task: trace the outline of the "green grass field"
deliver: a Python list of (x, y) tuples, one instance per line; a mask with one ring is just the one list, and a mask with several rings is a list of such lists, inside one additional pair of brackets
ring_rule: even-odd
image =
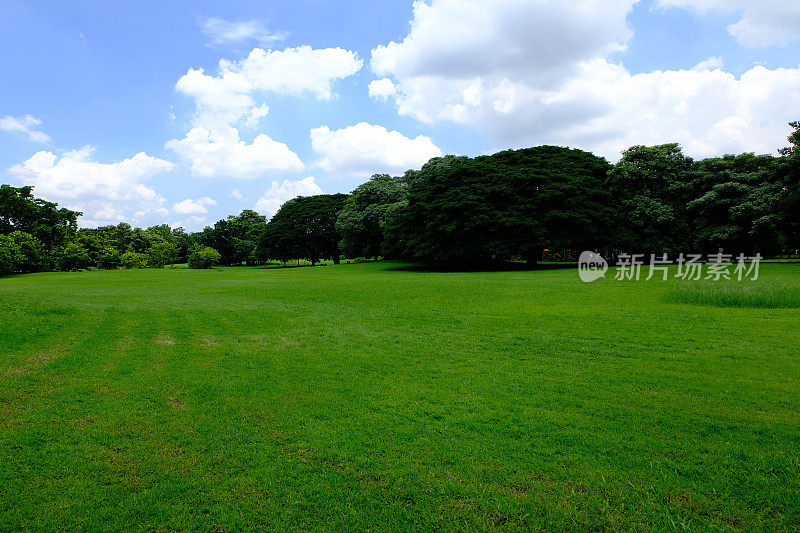
[[(800, 526), (800, 312), (800, 265), (762, 265), (761, 279), (739, 294), (727, 285), (717, 298), (704, 283), (696, 298), (676, 281), (580, 283), (575, 270), (480, 273), (430, 273), (382, 262), (293, 269), (223, 268), (207, 271), (179, 269), (38, 274), (0, 278), (0, 529), (136, 529), (156, 530), (327, 529), (627, 529), (797, 530)], [(748, 304), (753, 287), (761, 287), (781, 305)]]

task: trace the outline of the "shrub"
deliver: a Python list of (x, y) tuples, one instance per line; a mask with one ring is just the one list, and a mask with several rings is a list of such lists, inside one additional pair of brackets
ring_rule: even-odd
[(221, 254), (214, 249), (209, 247), (205, 247), (192, 253), (188, 259), (189, 268), (200, 269), (206, 269), (218, 264), (221, 260)]
[(14, 231), (7, 236), (13, 241), (18, 253), (14, 271), (29, 272), (36, 272), (45, 269), (47, 262), (43, 245), (37, 238), (27, 233), (19, 231)]
[(155, 268), (161, 268), (168, 264), (172, 264), (176, 261), (178, 249), (171, 243), (164, 241), (160, 241), (152, 245), (147, 251), (147, 266)]
[(0, 275), (5, 275), (10, 274), (16, 271), (19, 258), (19, 250), (14, 240), (8, 236), (0, 235)]
[(88, 267), (91, 261), (88, 252), (84, 247), (77, 243), (70, 243), (65, 246), (60, 255), (60, 263), (61, 269), (66, 270), (75, 271), (84, 269)]
[(106, 269), (116, 269), (121, 263), (120, 252), (114, 248), (105, 248), (99, 253), (97, 263), (99, 268)]
[(128, 268), (145, 268), (147, 265), (147, 258), (144, 254), (133, 252), (126, 252), (120, 256), (120, 261), (123, 267)]

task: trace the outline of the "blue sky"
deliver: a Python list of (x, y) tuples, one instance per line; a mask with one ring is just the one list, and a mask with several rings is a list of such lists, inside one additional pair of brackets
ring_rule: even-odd
[(800, 4), (774, 0), (622, 0), (561, 2), (545, 0), (312, 1), (151, 2), (99, 1), (56, 2), (0, 0), (0, 158), (0, 182), (33, 185), (41, 197), (84, 212), (82, 226), (127, 222), (138, 225), (178, 224), (193, 230), (249, 207), (268, 215), (295, 194), (347, 192), (374, 173), (417, 168), (430, 157), (450, 153), (473, 155), (540, 144), (582, 147), (614, 161), (628, 145), (680, 141), (687, 154), (698, 157), (750, 151), (772, 153), (785, 142), (788, 121), (800, 119)]

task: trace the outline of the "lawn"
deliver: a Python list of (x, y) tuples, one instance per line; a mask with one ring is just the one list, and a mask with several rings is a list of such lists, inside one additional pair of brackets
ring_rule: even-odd
[[(206, 271), (178, 269), (33, 274), (0, 278), (0, 529), (276, 529), (622, 529), (797, 530), (800, 526), (800, 311), (792, 306), (747, 305), (747, 297), (708, 297), (706, 283), (699, 298), (688, 297), (677, 281), (579, 281), (576, 270), (458, 273), (434, 273), (383, 262), (292, 269), (222, 268)], [(763, 265), (757, 287), (782, 287), (781, 292), (800, 292), (800, 266), (791, 264)]]

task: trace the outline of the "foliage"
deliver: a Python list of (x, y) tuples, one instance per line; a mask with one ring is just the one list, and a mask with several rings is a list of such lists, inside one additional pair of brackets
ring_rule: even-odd
[(170, 242), (164, 241), (153, 243), (147, 251), (147, 266), (154, 268), (161, 268), (168, 264), (174, 264), (178, 257), (178, 250), (176, 246)]
[(0, 186), (0, 234), (9, 234), (15, 231), (20, 231), (31, 235), (48, 250), (55, 250), (71, 239), (77, 229), (77, 219), (82, 213), (58, 207), (56, 203), (48, 202), (33, 196), (33, 186), (27, 186), (16, 188), (6, 184)]
[(543, 247), (593, 248), (603, 243), (607, 198), (604, 182), (608, 165), (605, 160), (583, 151), (549, 146), (542, 146), (523, 150), (510, 151), (474, 158), (449, 156), (431, 159), (420, 171), (408, 173), (408, 204), (402, 219), (402, 231), (399, 237), (405, 244), (405, 253), (410, 256), (442, 264), (473, 264), (520, 256), (534, 260)]
[(123, 267), (131, 269), (134, 268), (145, 268), (147, 265), (147, 258), (146, 254), (130, 251), (125, 253), (120, 256), (120, 262)]
[(322, 259), (332, 259), (336, 265), (340, 260), (339, 243), (341, 236), (336, 229), (336, 222), (347, 198), (344, 194), (298, 197), (283, 204), (267, 225), (265, 232), (258, 241), (258, 256), (267, 258), (280, 260), (284, 263), (290, 259), (308, 259), (314, 264)]
[(21, 272), (36, 272), (47, 269), (50, 265), (50, 262), (43, 244), (35, 237), (25, 232), (19, 231), (13, 231), (8, 236), (14, 244), (17, 251), (17, 258), (15, 262), (15, 270)]
[(59, 259), (61, 270), (74, 271), (86, 269), (90, 266), (91, 260), (87, 251), (79, 242), (73, 242), (66, 245), (61, 252)]
[(0, 235), (0, 275), (7, 275), (15, 272), (20, 259), (20, 254), (19, 249), (15, 241), (11, 237), (4, 235)]
[(121, 264), (121, 255), (116, 248), (111, 247), (107, 247), (100, 251), (97, 261), (97, 267), (104, 269), (117, 269)]
[(405, 190), (401, 179), (391, 177), (385, 174), (377, 174), (372, 176), (368, 182), (358, 186), (350, 195), (344, 205), (336, 221), (336, 229), (342, 236), (340, 246), (344, 254), (349, 257), (376, 257), (381, 254), (383, 242), (383, 231), (381, 225), (384, 220), (385, 212), (389, 206), (404, 199), (405, 195)]
[(221, 254), (215, 249), (209, 247), (205, 247), (191, 253), (188, 259), (188, 264), (190, 268), (197, 269), (207, 269), (220, 263), (221, 259)]

